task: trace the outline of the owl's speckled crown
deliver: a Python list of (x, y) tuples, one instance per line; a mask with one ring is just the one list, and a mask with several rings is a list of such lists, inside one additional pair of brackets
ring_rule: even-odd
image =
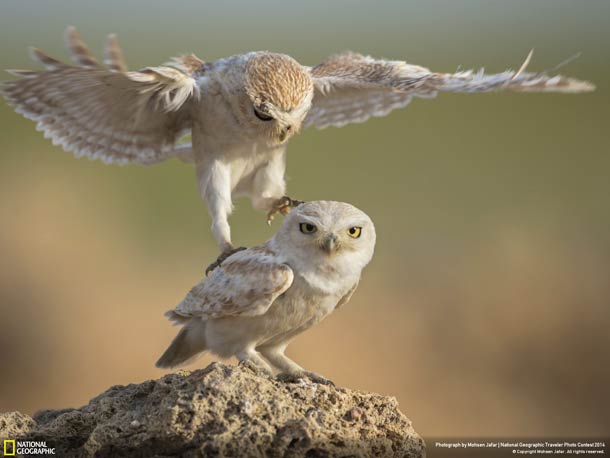
[(246, 65), (246, 78), (245, 89), (251, 99), (256, 106), (260, 106), (265, 103), (270, 103), (280, 110), (288, 111), (298, 107), (313, 89), (313, 82), (307, 70), (296, 61), (287, 55), (265, 52), (260, 52), (250, 58)]

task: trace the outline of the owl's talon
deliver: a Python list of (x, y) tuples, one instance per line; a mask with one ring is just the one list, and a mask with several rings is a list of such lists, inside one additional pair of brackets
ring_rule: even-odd
[(277, 213), (281, 213), (283, 215), (287, 215), (290, 211), (305, 202), (293, 199), (287, 196), (283, 196), (282, 198), (276, 200), (272, 205), (271, 209), (267, 215), (267, 224), (270, 225), (274, 218)]
[(313, 372), (307, 371), (298, 371), (300, 372), (288, 373), (281, 373), (276, 376), (276, 380), (286, 383), (298, 383), (306, 379), (307, 379), (314, 383), (319, 384), (331, 386), (335, 386), (334, 382), (324, 377)]
[(236, 253), (243, 250), (248, 249), (245, 247), (237, 247), (239, 248), (234, 248), (226, 250), (221, 253), (216, 260), (207, 267), (205, 271), (205, 275), (208, 276), (211, 272), (222, 264), (227, 258)]

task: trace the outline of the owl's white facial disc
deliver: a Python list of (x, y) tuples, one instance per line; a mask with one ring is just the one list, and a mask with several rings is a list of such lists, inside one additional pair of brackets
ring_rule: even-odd
[(371, 259), (373, 254), (376, 238), (375, 228), (370, 218), (363, 212), (350, 204), (331, 201), (315, 201), (302, 204), (291, 211), (285, 219), (276, 237), (279, 242), (288, 250), (295, 259), (313, 266), (317, 264), (332, 267), (348, 273), (359, 273)]

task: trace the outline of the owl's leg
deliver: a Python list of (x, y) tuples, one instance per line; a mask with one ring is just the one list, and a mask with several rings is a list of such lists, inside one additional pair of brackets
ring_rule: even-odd
[(202, 199), (206, 202), (208, 209), (212, 219), (212, 232), (221, 251), (220, 257), (206, 268), (206, 275), (221, 264), (224, 260), (236, 252), (245, 249), (245, 247), (235, 248), (231, 242), (231, 236), (228, 218), (232, 211), (231, 186), (231, 175), (229, 165), (223, 163), (220, 161), (216, 160), (209, 163), (198, 162), (196, 169), (199, 188)]
[(301, 201), (294, 200), (285, 195), (286, 189), (285, 176), (285, 156), (283, 150), (268, 162), (257, 170), (252, 183), (250, 194), (254, 208), (267, 212), (267, 221), (269, 225), (277, 213), (287, 214), (293, 208), (302, 203)]
[(286, 346), (282, 345), (283, 346), (267, 347), (259, 347), (258, 349), (263, 356), (278, 370), (283, 373), (299, 373), (304, 372), (304, 369), (285, 355), (284, 353)]
[(257, 351), (252, 348), (248, 348), (236, 354), (240, 365), (247, 367), (256, 373), (262, 372), (266, 375), (272, 375), (272, 370), (270, 366), (262, 359)]
[(288, 383), (293, 383), (298, 382), (303, 379), (308, 379), (315, 383), (330, 385), (335, 385), (332, 381), (313, 372), (307, 371), (289, 358), (284, 353), (286, 345), (282, 345), (275, 347), (260, 347), (259, 350), (262, 355), (276, 368), (280, 371), (277, 377), (278, 380)]

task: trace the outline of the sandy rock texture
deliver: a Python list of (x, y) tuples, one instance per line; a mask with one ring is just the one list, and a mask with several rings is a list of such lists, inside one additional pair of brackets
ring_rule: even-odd
[(49, 410), (40, 411), (32, 418), (17, 412), (0, 414), (0, 439), (45, 440), (50, 447), (57, 447), (57, 456), (69, 457), (274, 457), (425, 457), (424, 442), (411, 426), (411, 422), (399, 411), (397, 402), (394, 398), (304, 381), (285, 383), (243, 367), (214, 363), (202, 370), (169, 374), (159, 379), (125, 386), (115, 386), (91, 400), (88, 405), (77, 409)]

